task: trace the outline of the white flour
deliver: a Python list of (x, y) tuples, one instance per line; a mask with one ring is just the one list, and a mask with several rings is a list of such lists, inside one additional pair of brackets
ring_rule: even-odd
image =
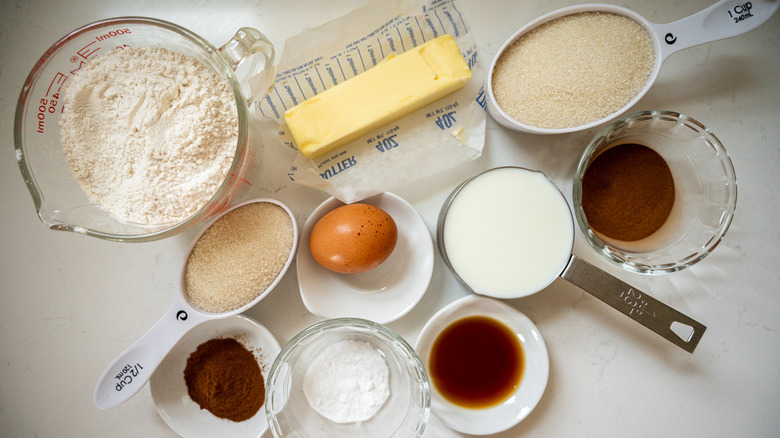
[(304, 378), (303, 387), (304, 393), (311, 406), (323, 416), (337, 423), (349, 423), (370, 420), (385, 403), (390, 396), (389, 379), (389, 369), (383, 357), (370, 343), (364, 341), (344, 340), (331, 345), (317, 356), (308, 367)]
[(159, 225), (183, 220), (194, 213), (209, 201), (226, 177), (236, 151), (238, 131), (237, 111), (233, 94), (228, 84), (209, 68), (195, 60), (165, 49), (148, 47), (112, 51), (96, 59), (67, 81), (65, 93), (65, 108), (60, 121), (63, 149), (75, 177), (91, 200), (121, 220), (140, 224)]

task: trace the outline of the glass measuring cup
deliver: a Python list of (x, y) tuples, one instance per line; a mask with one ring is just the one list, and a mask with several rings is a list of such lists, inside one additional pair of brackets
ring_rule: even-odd
[[(771, 0), (723, 0), (695, 14), (668, 24), (651, 23), (639, 14), (627, 8), (605, 4), (585, 4), (563, 8), (543, 15), (522, 27), (500, 47), (490, 66), (486, 83), (488, 97), (487, 104), (489, 112), (498, 123), (512, 130), (540, 134), (560, 134), (585, 130), (613, 120), (634, 106), (646, 93), (654, 83), (658, 76), (663, 62), (672, 54), (687, 48), (714, 41), (743, 34), (756, 28), (768, 20), (778, 9), (780, 2)], [(540, 128), (517, 121), (505, 112), (496, 101), (492, 80), (497, 62), (512, 44), (534, 28), (558, 18), (584, 12), (600, 12), (616, 14), (630, 18), (642, 26), (648, 33), (653, 43), (655, 54), (654, 66), (646, 83), (636, 95), (621, 108), (606, 117), (578, 126), (562, 128)]]
[[(21, 91), (16, 112), (14, 128), (16, 159), (40, 219), (51, 229), (69, 231), (115, 241), (146, 241), (167, 237), (208, 218), (223, 208), (248, 185), (246, 181), (254, 170), (247, 100), (252, 100), (248, 76), (256, 75), (270, 65), (274, 56), (273, 46), (261, 32), (250, 28), (242, 28), (223, 46), (218, 49), (196, 34), (172, 23), (145, 17), (119, 17), (95, 22), (73, 31), (54, 44), (35, 65)], [(228, 82), (236, 100), (239, 129), (236, 151), (226, 179), (205, 206), (184, 221), (162, 225), (143, 225), (120, 221), (90, 201), (72, 174), (61, 144), (59, 122), (63, 107), (62, 87), (81, 67), (113, 49), (124, 47), (162, 47), (195, 59), (214, 71)], [(240, 65), (244, 76), (240, 77), (234, 72)]]
[(574, 239), (574, 221), (566, 199), (556, 186), (541, 172), (509, 166), (491, 169), (474, 176), (457, 186), (446, 200), (439, 215), (437, 230), (437, 242), (444, 261), (461, 283), (474, 293), (501, 299), (519, 298), (539, 292), (560, 277), (598, 298), (688, 352), (693, 352), (707, 327), (572, 254)]
[(251, 301), (234, 310), (218, 313), (204, 311), (190, 302), (186, 294), (185, 283), (186, 261), (182, 271), (181, 284), (172, 304), (160, 320), (131, 346), (114, 359), (106, 368), (99, 379), (94, 391), (93, 398), (95, 405), (102, 409), (110, 408), (119, 405), (137, 393), (151, 377), (157, 367), (168, 353), (187, 332), (205, 321), (224, 318), (244, 312), (255, 305), (273, 290), (284, 275), (291, 264), (297, 247), (298, 229), (294, 216), (287, 206), (280, 202), (272, 199), (261, 198), (245, 201), (233, 206), (212, 220), (195, 238), (188, 252), (186, 260), (201, 237), (212, 224), (231, 211), (251, 203), (271, 203), (282, 207), (290, 217), (293, 229), (292, 246), (285, 264), (277, 277), (266, 289)]

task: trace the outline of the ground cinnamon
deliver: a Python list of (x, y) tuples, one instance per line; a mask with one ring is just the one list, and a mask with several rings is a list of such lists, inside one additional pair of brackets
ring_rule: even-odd
[(588, 166), (583, 177), (582, 186), (582, 207), (590, 228), (610, 238), (626, 241), (636, 241), (648, 237), (660, 228), (666, 221), (671, 211), (675, 198), (674, 181), (668, 164), (657, 152), (646, 146), (637, 144), (623, 144), (609, 149), (597, 156)]
[(256, 414), (264, 402), (265, 388), (261, 369), (254, 355), (239, 342), (232, 338), (216, 338), (203, 343), (188, 358), (184, 373), (189, 395), (202, 409), (206, 409), (216, 416), (238, 422), (249, 419)]

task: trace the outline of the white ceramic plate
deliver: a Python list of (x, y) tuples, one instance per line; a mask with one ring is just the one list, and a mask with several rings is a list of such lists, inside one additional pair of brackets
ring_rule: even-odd
[(330, 198), (315, 209), (306, 222), (302, 231), (297, 254), (297, 273), (300, 292), (304, 304), (311, 313), (327, 318), (352, 317), (367, 319), (382, 324), (398, 319), (412, 309), (423, 296), (430, 282), (433, 269), (433, 245), (431, 236), (425, 223), (416, 210), (406, 201), (394, 194), (386, 192), (366, 199), (360, 202), (379, 207), (388, 213), (396, 223), (398, 230), (398, 241), (390, 257), (374, 269), (357, 274), (341, 274), (325, 269), (314, 260), (309, 250), (309, 239), (312, 229), (318, 220), (327, 213), (344, 204), (336, 198)]
[(537, 328), (525, 315), (513, 308), (495, 299), (474, 295), (469, 295), (453, 302), (436, 313), (423, 328), (418, 338), (416, 349), (424, 365), (428, 368), (430, 348), (439, 333), (453, 322), (468, 316), (477, 315), (491, 317), (500, 321), (516, 333), (522, 345), (525, 359), (523, 376), (520, 384), (514, 394), (501, 404), (486, 409), (468, 409), (453, 404), (442, 397), (438, 392), (434, 383), (431, 384), (432, 402), (432, 413), (450, 428), (457, 431), (474, 435), (487, 435), (507, 430), (521, 421), (535, 408), (545, 390), (549, 373), (549, 360), (546, 346)]
[(184, 377), (184, 371), (188, 357), (201, 344), (211, 339), (221, 337), (233, 337), (255, 354), (258, 359), (264, 379), (266, 379), (274, 360), (281, 350), (279, 343), (265, 327), (245, 316), (237, 315), (222, 319), (210, 320), (195, 327), (182, 338), (161, 363), (150, 380), (151, 395), (160, 415), (169, 426), (183, 437), (192, 438), (217, 438), (225, 437), (238, 438), (259, 437), (269, 428), (263, 407), (251, 418), (240, 423), (216, 417), (207, 410), (203, 409), (189, 397)]

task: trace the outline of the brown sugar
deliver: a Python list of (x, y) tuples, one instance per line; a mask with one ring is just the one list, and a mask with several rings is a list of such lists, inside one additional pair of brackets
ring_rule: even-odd
[(494, 96), (499, 107), (510, 117), (517, 121), (536, 128), (557, 129), (581, 126), (599, 120), (616, 112), (631, 101), (647, 83), (655, 64), (655, 50), (648, 32), (633, 19), (616, 14), (599, 12), (583, 12), (560, 17), (536, 27), (523, 35), (503, 52), (496, 64), (491, 78)]

